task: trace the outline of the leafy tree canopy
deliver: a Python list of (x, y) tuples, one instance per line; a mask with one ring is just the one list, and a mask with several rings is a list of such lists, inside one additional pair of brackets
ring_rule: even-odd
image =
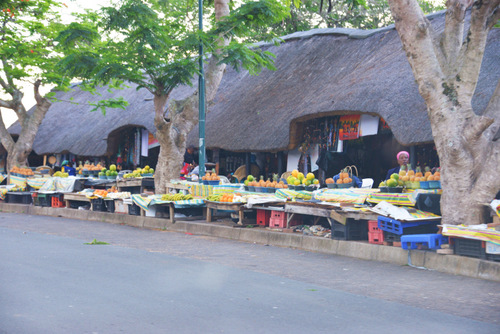
[[(228, 46), (223, 46), (220, 52), (215, 54), (221, 63), (227, 63), (237, 68), (243, 67), (253, 73), (258, 73), (262, 67), (272, 68), (272, 55), (241, 41), (252, 35), (257, 28), (265, 25), (276, 24), (289, 14), (286, 5), (274, 0), (246, 1), (217, 24), (212, 16), (209, 21), (211, 27), (205, 31), (199, 31), (196, 18), (197, 8), (193, 6), (193, 1), (175, 0), (124, 0), (115, 7), (105, 7), (98, 13), (89, 11), (56, 38), (67, 55), (59, 64), (61, 71), (72, 77), (82, 78), (91, 86), (112, 82), (129, 81), (147, 89), (155, 95), (168, 95), (177, 85), (191, 85), (193, 76), (198, 74), (199, 44), (203, 44), (204, 58), (221, 46), (221, 39), (231, 37), (239, 37), (240, 41), (232, 39)], [(268, 31), (265, 35), (270, 40), (274, 35)]]

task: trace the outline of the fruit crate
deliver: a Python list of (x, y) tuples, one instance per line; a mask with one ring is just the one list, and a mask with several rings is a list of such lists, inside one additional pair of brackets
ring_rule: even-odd
[[(383, 231), (388, 232), (399, 235), (408, 234), (416, 234), (437, 233), (438, 229), (437, 225), (439, 224), (439, 220), (431, 221), (424, 221), (402, 222), (386, 217), (380, 216), (378, 218), (378, 228)], [(384, 235), (385, 238), (385, 232)]]
[(373, 232), (369, 231), (368, 234), (368, 240), (370, 244), (383, 244), (384, 240), (384, 235), (382, 231), (378, 232)]
[(133, 203), (128, 205), (128, 211), (129, 215), (136, 215), (136, 216), (140, 215), (140, 207)]
[(104, 201), (106, 208), (107, 212), (114, 213), (115, 211), (115, 203), (114, 199), (110, 199), (112, 200), (106, 200)]
[(400, 242), (401, 240), (401, 236), (400, 234), (390, 233), (392, 232), (383, 231), (383, 235), (384, 241), (391, 242)]
[(46, 207), (50, 207), (51, 205), (51, 195), (49, 194), (40, 194), (39, 192), (37, 196), (38, 200), (38, 206)]
[(260, 226), (269, 226), (269, 222), (271, 217), (271, 211), (267, 210), (256, 209), (256, 224)]
[(442, 244), (448, 244), (448, 237), (444, 236), (441, 234), (414, 234), (412, 235), (402, 235), (401, 240), (402, 248), (406, 250), (411, 249), (440, 249)]
[(31, 193), (25, 192), (7, 192), (6, 194), (5, 201), (6, 203), (25, 204), (31, 204), (32, 202), (32, 197)]
[(376, 220), (369, 220), (368, 223), (368, 232), (373, 233), (382, 233), (378, 226), (378, 221)]
[(107, 211), (104, 201), (102, 198), (91, 199), (92, 207), (92, 211), (104, 212)]
[[(286, 228), (287, 220), (287, 216), (285, 212), (280, 212), (284, 215), (280, 215), (280, 218), (273, 218), (272, 214), (271, 213), (271, 218), (269, 220), (269, 227), (276, 228)], [(294, 214), (294, 215), (288, 224), (289, 227), (294, 226), (301, 225), (302, 223), (302, 218), (299, 214)], [(274, 212), (278, 212), (280, 211), (272, 211)]]
[(65, 204), (63, 200), (63, 195), (61, 194), (53, 194), (51, 197), (51, 207), (58, 208), (66, 207), (65, 206)]
[(350, 240), (364, 240), (368, 241), (368, 224), (366, 220), (361, 220), (347, 219), (345, 225), (337, 222), (333, 223), (331, 231), (331, 239)]
[(487, 259), (487, 256), (485, 248), (485, 242), (480, 240), (468, 239), (462, 238), (450, 237), (450, 242), (453, 246), (454, 254), (462, 256), (475, 257), (473, 258)]

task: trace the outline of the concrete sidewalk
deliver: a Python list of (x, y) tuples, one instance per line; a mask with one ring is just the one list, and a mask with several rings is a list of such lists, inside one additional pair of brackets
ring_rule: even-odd
[(92, 221), (97, 221), (115, 224), (124, 224), (136, 227), (152, 229), (158, 229), (224, 238), (246, 242), (264, 244), (283, 247), (289, 247), (328, 254), (332, 254), (368, 260), (387, 262), (402, 265), (412, 265), (451, 274), (496, 281), (500, 281), (500, 262), (487, 261), (474, 258), (451, 255), (441, 255), (431, 251), (414, 250), (408, 251), (398, 247), (371, 244), (359, 241), (347, 241), (274, 231), (262, 228), (254, 229), (226, 226), (215, 223), (208, 223), (204, 221), (178, 221), (173, 224), (167, 219), (73, 209), (44, 207), (20, 204), (12, 204), (0, 202), (0, 210), (5, 212), (53, 216)]

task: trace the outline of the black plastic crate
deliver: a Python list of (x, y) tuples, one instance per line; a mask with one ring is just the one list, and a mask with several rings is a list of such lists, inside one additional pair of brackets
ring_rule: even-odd
[(498, 262), (500, 262), (500, 254), (488, 254), (487, 252), (486, 256), (487, 260)]
[(105, 203), (106, 208), (108, 212), (113, 213), (114, 213), (115, 209), (115, 204), (114, 199), (112, 200), (106, 200), (104, 201)]
[(90, 203), (85, 201), (76, 201), (72, 200), (68, 202), (71, 209), (79, 209), (79, 207), (86, 207), (90, 208)]
[(441, 195), (439, 194), (429, 194), (421, 193), (417, 196), (416, 203), (416, 207), (419, 211), (420, 210), (433, 213), (439, 215), (441, 215), (440, 205)]
[(128, 209), (129, 215), (140, 215), (140, 207), (133, 203), (134, 204), (128, 205)]
[(397, 234), (391, 232), (383, 231), (384, 240), (382, 241), (393, 242), (400, 242), (401, 240), (401, 235)]
[(44, 207), (50, 207), (51, 205), (51, 194), (40, 194), (40, 192), (37, 196), (38, 200), (38, 205)]
[(487, 258), (485, 247), (485, 242), (480, 240), (469, 239), (461, 238), (450, 238), (450, 240), (453, 244), (454, 253), (457, 255), (485, 259)]
[(353, 219), (346, 219), (346, 225), (341, 224), (337, 222), (334, 222), (332, 227), (331, 234), (332, 239), (349, 240), (368, 240), (368, 221), (364, 220), (359, 220), (357, 221)]
[(7, 192), (5, 201), (6, 203), (25, 204), (31, 204), (32, 202), (32, 197), (31, 193), (25, 192), (24, 193), (18, 192)]
[(92, 211), (96, 211), (103, 212), (107, 211), (104, 201), (102, 198), (96, 198), (98, 199), (93, 199), (91, 200), (92, 204)]

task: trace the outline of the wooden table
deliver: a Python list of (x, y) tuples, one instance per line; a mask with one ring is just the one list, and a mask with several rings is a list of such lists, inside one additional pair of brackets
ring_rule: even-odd
[(206, 218), (207, 222), (212, 222), (213, 214), (213, 210), (221, 210), (234, 211), (238, 211), (238, 224), (243, 225), (244, 215), (244, 211), (246, 208), (244, 204), (245, 203), (232, 203), (220, 202), (206, 201), (206, 205), (207, 209)]
[(142, 193), (142, 180), (140, 179), (135, 178), (133, 179), (125, 179), (117, 180), (117, 188), (118, 192), (128, 191), (133, 194)]
[(174, 192), (185, 191), (189, 191), (189, 186), (184, 184), (174, 183), (167, 182), (166, 185), (166, 191), (167, 193), (171, 193), (170, 189), (171, 190)]
[[(168, 218), (172, 224), (176, 221), (186, 221), (195, 220), (206, 219), (207, 213), (206, 207), (202, 207), (203, 211), (203, 215), (201, 216), (193, 216), (189, 217), (175, 218), (175, 203), (171, 202), (169, 203), (154, 204), (155, 206), (160, 207), (164, 207), (168, 208), (169, 215)], [(141, 211), (145, 211), (143, 210), (141, 209)]]
[(348, 219), (361, 220), (377, 220), (379, 215), (370, 211), (348, 211), (349, 206), (343, 207), (338, 207), (326, 204), (322, 204), (311, 202), (286, 202), (284, 210), (287, 214), (287, 227), (294, 214), (299, 214), (315, 216), (314, 224), (322, 217), (326, 218), (331, 226), (333, 226), (333, 220), (345, 225)]
[(91, 210), (92, 208), (92, 204), (91, 199), (86, 197), (85, 195), (72, 193), (65, 193), (63, 196), (66, 206), (66, 208), (70, 208), (70, 201), (74, 201), (89, 202), (91, 205)]

